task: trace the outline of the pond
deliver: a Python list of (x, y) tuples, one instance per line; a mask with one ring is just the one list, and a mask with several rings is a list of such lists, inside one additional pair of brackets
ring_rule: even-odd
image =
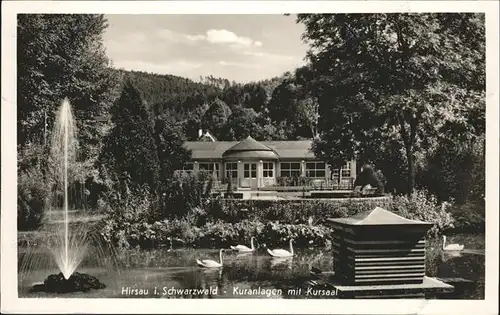
[[(40, 292), (34, 293), (29, 292), (32, 285), (43, 281), (49, 274), (58, 273), (49, 254), (44, 251), (19, 248), (19, 267), (28, 256), (32, 264), (28, 271), (21, 269), (18, 279), (19, 297), (110, 298), (271, 298), (293, 299), (306, 298), (336, 298), (312, 282), (313, 278), (309, 271), (312, 266), (328, 272), (332, 267), (332, 252), (325, 249), (297, 249), (293, 259), (279, 260), (270, 257), (264, 248), (258, 249), (256, 253), (243, 255), (228, 251), (223, 256), (224, 264), (222, 268), (210, 269), (199, 268), (196, 264), (196, 259), (219, 259), (219, 249), (174, 249), (169, 252), (165, 249), (149, 250), (134, 250), (122, 252), (116, 257), (120, 267), (111, 267), (111, 259), (101, 259), (102, 255), (90, 252), (77, 271), (90, 274), (106, 284), (106, 288), (82, 293), (53, 294)], [(444, 278), (463, 278), (473, 282), (457, 286), (455, 292), (442, 297), (448, 299), (484, 299), (485, 267), (484, 234), (456, 234), (448, 237), (450, 243), (465, 244), (465, 249), (459, 256), (441, 252), (441, 244), (439, 240), (428, 241), (426, 272), (428, 276)]]

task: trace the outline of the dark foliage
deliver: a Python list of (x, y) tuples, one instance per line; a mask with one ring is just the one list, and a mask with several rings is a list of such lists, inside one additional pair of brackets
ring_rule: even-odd
[(366, 185), (370, 185), (371, 187), (376, 188), (378, 193), (382, 193), (384, 192), (384, 188), (383, 184), (379, 178), (377, 174), (370, 165), (364, 165), (361, 171), (357, 176), (354, 182), (354, 186), (361, 186), (362, 188), (366, 186)]
[(156, 190), (158, 183), (158, 171), (159, 165), (156, 144), (154, 140), (154, 132), (150, 117), (144, 106), (140, 95), (136, 88), (128, 81), (124, 86), (122, 93), (111, 111), (113, 127), (104, 140), (104, 146), (100, 158), (100, 164), (105, 166), (110, 173), (120, 177), (129, 177), (133, 185), (148, 185), (151, 189)]

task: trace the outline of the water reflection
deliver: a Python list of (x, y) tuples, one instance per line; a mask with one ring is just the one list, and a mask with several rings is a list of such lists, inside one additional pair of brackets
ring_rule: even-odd
[(272, 257), (270, 260), (270, 266), (271, 268), (282, 269), (292, 269), (292, 265), (293, 257)]
[[(103, 263), (94, 257), (88, 257), (79, 270), (97, 277), (108, 286), (105, 289), (83, 293), (70, 293), (64, 297), (139, 297), (162, 298), (316, 298), (335, 298), (331, 296), (317, 296), (307, 295), (307, 289), (312, 286), (316, 288), (322, 284), (312, 280), (310, 269), (315, 268), (325, 271), (332, 271), (333, 255), (330, 251), (297, 249), (295, 257), (285, 258), (272, 258), (263, 249), (256, 252), (245, 254), (226, 252), (224, 256), (224, 264), (222, 268), (199, 268), (196, 264), (196, 259), (203, 258), (218, 257), (219, 249), (175, 249), (171, 251), (163, 249), (148, 251), (134, 250), (120, 253), (117, 259), (122, 262), (119, 269), (110, 264)], [(430, 240), (426, 260), (426, 275), (443, 278), (464, 278), (473, 282), (458, 286), (455, 294), (445, 298), (484, 299), (484, 235), (467, 237), (461, 236), (460, 242), (465, 245), (466, 250), (458, 253), (443, 253), (440, 248), (439, 240)], [(39, 263), (37, 268), (20, 272), (18, 281), (20, 296), (27, 297), (50, 297), (55, 295), (44, 293), (28, 293), (31, 283), (42, 281), (50, 273), (57, 271), (54, 266)], [(148, 294), (138, 295), (124, 294), (127, 288), (143, 289)], [(50, 261), (51, 257), (40, 251), (36, 256), (38, 261)], [(19, 255), (20, 265), (25, 257), (20, 250)]]

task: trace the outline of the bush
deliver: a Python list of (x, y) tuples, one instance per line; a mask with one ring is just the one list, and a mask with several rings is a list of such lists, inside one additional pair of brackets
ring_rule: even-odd
[(18, 217), (17, 222), (19, 230), (31, 230), (39, 228), (42, 223), (43, 215), (43, 211), (49, 197), (50, 191), (49, 185), (45, 185), (45, 180), (42, 171), (36, 167), (31, 168), (31, 169), (19, 172), (18, 177)]
[(232, 224), (225, 222), (217, 221), (219, 222), (212, 223), (210, 222), (203, 226), (199, 232), (196, 238), (196, 245), (203, 247), (217, 246), (228, 247), (232, 244), (238, 239), (238, 232)]
[(468, 202), (462, 205), (455, 205), (451, 207), (450, 211), (455, 221), (455, 230), (466, 231), (477, 231), (484, 232), (485, 228), (485, 202)]
[(115, 189), (111, 190), (106, 197), (105, 210), (108, 215), (108, 219), (117, 221), (130, 223), (137, 222), (149, 221), (155, 216), (155, 212), (158, 206), (158, 201), (155, 195), (151, 193), (150, 189), (146, 184), (138, 187), (131, 187), (125, 182), (123, 182), (122, 186), (117, 185)]
[(294, 238), (294, 246), (301, 247), (326, 246), (329, 242), (331, 230), (323, 226), (315, 226), (303, 224), (295, 225), (276, 222), (270, 222), (266, 224), (252, 220), (246, 220), (233, 224), (221, 221), (210, 222), (199, 228), (190, 224), (187, 220), (165, 220), (156, 222), (152, 224), (147, 223), (119, 224), (108, 224), (102, 229), (103, 239), (120, 248), (155, 248), (170, 245), (170, 238), (182, 240), (185, 245), (201, 247), (222, 247), (227, 248), (232, 245), (249, 243), (251, 236), (255, 237), (258, 244), (276, 246), (287, 245), (289, 239)]
[(215, 220), (220, 220), (235, 223), (245, 219), (250, 219), (264, 222), (269, 221), (278, 221), (288, 224), (300, 224), (307, 223), (310, 217), (317, 220), (319, 224), (325, 224), (327, 218), (333, 218), (346, 217), (364, 211), (370, 210), (378, 206), (390, 210), (391, 204), (390, 197), (381, 197), (377, 198), (328, 199), (294, 199), (272, 200), (254, 200), (232, 199), (215, 199), (210, 202), (208, 211), (210, 215)]
[(440, 204), (435, 196), (423, 190), (416, 190), (409, 196), (406, 195), (394, 197), (392, 201), (392, 207), (394, 211), (407, 218), (433, 223), (435, 225), (429, 230), (429, 234), (437, 234), (454, 227), (454, 220), (450, 212), (446, 211), (445, 207)]
[(182, 217), (189, 213), (192, 209), (199, 208), (204, 208), (207, 200), (209, 200), (213, 183), (213, 179), (212, 175), (205, 172), (200, 172), (195, 174), (179, 172), (181, 173), (176, 173), (168, 185), (167, 191), (163, 199), (163, 209), (162, 218), (169, 218)]
[(271, 246), (284, 245), (288, 248), (288, 243), (290, 239), (294, 240), (293, 245), (297, 247), (306, 247), (321, 246), (323, 247), (327, 245), (332, 232), (330, 228), (323, 226), (315, 226), (304, 224), (299, 224), (295, 225), (289, 224), (281, 224), (277, 222), (268, 222), (265, 226), (259, 239), (259, 241)]

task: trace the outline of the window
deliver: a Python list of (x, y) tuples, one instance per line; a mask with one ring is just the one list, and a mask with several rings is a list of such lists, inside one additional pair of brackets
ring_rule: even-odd
[(339, 179), (337, 178), (343, 177), (341, 178), (351, 177), (351, 166), (350, 162), (345, 162), (347, 163), (340, 168), (331, 170), (331, 177)]
[(188, 162), (186, 163), (185, 163), (183, 167), (183, 171), (188, 172), (192, 172), (194, 169), (194, 163), (192, 162)]
[(236, 179), (238, 175), (237, 168), (237, 163), (226, 163), (225, 166), (226, 173), (225, 174), (226, 178), (231, 178)]
[(215, 172), (218, 179), (220, 176), (219, 163), (207, 162), (202, 162), (204, 163), (199, 163), (199, 171), (206, 172), (213, 174), (215, 169)]
[(351, 177), (351, 167), (350, 162), (347, 162), (341, 169), (342, 178), (343, 177)]
[(244, 166), (244, 177), (247, 178), (256, 178), (257, 176), (257, 165), (254, 163), (245, 163)]
[(331, 172), (331, 177), (333, 178), (337, 178), (337, 180), (340, 176), (340, 169), (332, 169)]
[(263, 177), (271, 178), (275, 176), (273, 176), (274, 167), (274, 163), (270, 162), (264, 162), (263, 165)]
[(280, 176), (283, 177), (299, 177), (301, 174), (301, 169), (300, 162), (290, 162), (292, 163), (287, 162), (283, 162), (281, 163), (280, 164)]
[(307, 163), (306, 164), (306, 177), (315, 178), (324, 178), (326, 173), (325, 168), (325, 163), (323, 162), (309, 162)]

